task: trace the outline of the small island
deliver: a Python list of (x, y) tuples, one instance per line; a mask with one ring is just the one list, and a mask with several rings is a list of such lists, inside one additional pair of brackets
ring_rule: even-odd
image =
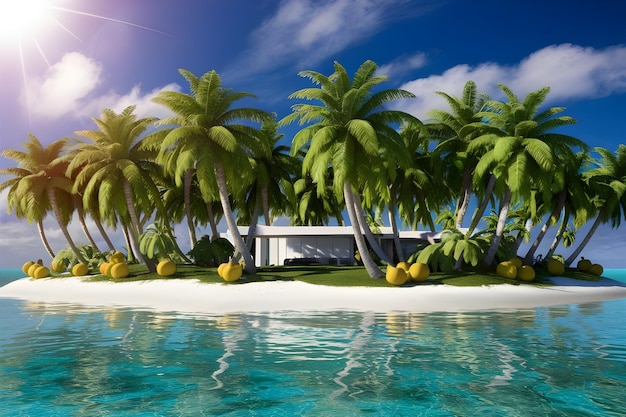
[[(449, 111), (434, 109), (426, 121), (392, 108), (395, 101), (415, 98), (405, 90), (380, 88), (388, 77), (378, 73), (378, 66), (368, 59), (351, 76), (339, 62), (330, 76), (310, 70), (298, 74), (314, 84), (288, 96), (299, 101), (283, 119), (265, 110), (233, 106), (237, 101), (255, 96), (223, 87), (220, 76), (212, 70), (199, 77), (181, 68), (180, 73), (189, 84), (189, 92), (163, 91), (152, 100), (170, 110), (170, 118), (138, 118), (132, 105), (118, 113), (107, 108), (94, 121), (97, 129), (75, 131), (76, 138), (63, 138), (45, 146), (31, 133), (23, 151), (5, 149), (1, 156), (17, 161), (18, 167), (0, 170), (11, 178), (0, 185), (0, 191), (8, 189), (8, 211), (37, 224), (43, 242), (52, 260), (49, 265), (25, 259), (24, 272), (37, 280), (21, 280), (2, 289), (5, 296), (46, 292), (45, 299), (61, 302), (80, 302), (90, 298), (80, 289), (90, 285), (104, 304), (109, 289), (113, 305), (126, 298), (130, 304), (156, 303), (169, 296), (215, 300), (207, 310), (220, 310), (239, 296), (247, 302), (233, 302), (229, 308), (352, 308), (434, 310), (511, 307), (622, 298), (623, 285), (600, 277), (603, 267), (579, 256), (601, 223), (615, 222), (622, 214), (626, 147), (621, 145), (615, 154), (556, 130), (576, 122), (560, 107), (540, 108), (551, 89), (544, 87), (520, 99), (507, 85), (498, 85), (506, 100), (495, 100), (480, 93), (473, 81), (468, 81), (460, 97), (436, 91), (449, 104)], [(350, 242), (339, 257), (360, 268), (341, 267), (357, 278), (365, 272), (369, 285), (329, 285), (298, 280), (258, 278), (272, 270), (262, 232), (278, 218), (289, 219), (291, 226), (328, 228), (331, 221), (350, 230)], [(41, 220), (51, 212), (68, 242), (68, 248), (55, 253), (46, 240)], [(179, 276), (185, 268), (212, 267), (211, 274), (237, 285), (203, 283), (202, 273), (190, 280)], [(172, 226), (186, 223), (192, 250), (182, 251)], [(79, 221), (90, 244), (77, 245), (67, 226), (72, 219)], [(108, 236), (107, 230), (119, 228), (124, 232), (126, 247), (121, 252)], [(100, 249), (85, 222), (92, 219), (108, 249)], [(298, 122), (302, 127), (293, 134), (289, 148), (280, 132)], [(473, 288), (451, 285), (445, 273), (464, 278)], [(552, 243), (543, 254), (538, 250), (550, 230), (554, 230)], [(574, 231), (590, 222), (588, 235), (576, 238)], [(402, 237), (403, 228), (423, 238), (410, 240)], [(97, 282), (84, 276), (110, 276), (109, 281)], [(223, 219), (229, 232), (222, 236), (217, 229)], [(557, 252), (564, 247), (575, 247), (567, 257)], [(210, 235), (197, 236), (198, 227), (210, 229)], [(529, 240), (529, 249), (519, 254), (523, 240)], [(134, 287), (145, 291), (132, 297)], [(302, 244), (311, 253), (310, 241)], [(326, 279), (335, 276), (326, 268)], [(315, 252), (313, 260), (325, 258)]]

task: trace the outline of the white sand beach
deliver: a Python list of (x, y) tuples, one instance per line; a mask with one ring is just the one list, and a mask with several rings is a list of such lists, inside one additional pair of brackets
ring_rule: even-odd
[(240, 312), (309, 311), (349, 310), (360, 311), (389, 312), (393, 311), (414, 312), (496, 310), (594, 302), (626, 297), (626, 284), (605, 278), (597, 282), (588, 282), (564, 278), (553, 278), (557, 286), (545, 287), (503, 285), (475, 287), (459, 287), (444, 285), (419, 285), (412, 287), (334, 287), (295, 282), (277, 282), (222, 284), (208, 284), (193, 280), (165, 280), (122, 282), (88, 282), (79, 277), (69, 277), (61, 279), (20, 279), (0, 288), (0, 297), (21, 299), (33, 302), (77, 304), (96, 307), (129, 307), (163, 311), (217, 314)]

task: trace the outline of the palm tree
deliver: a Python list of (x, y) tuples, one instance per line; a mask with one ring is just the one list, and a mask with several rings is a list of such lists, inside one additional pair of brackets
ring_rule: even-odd
[[(67, 147), (67, 139), (60, 139), (44, 147), (36, 136), (29, 134), (29, 141), (24, 142), (25, 152), (14, 150), (4, 150), (1, 156), (18, 161), (18, 167), (0, 170), (0, 175), (4, 174), (13, 175), (12, 179), (0, 184), (0, 191), (10, 187), (9, 196), (9, 213), (14, 209), (19, 217), (24, 217), (31, 221), (37, 221), (40, 228), (40, 234), (43, 238), (41, 223), (47, 211), (52, 210), (55, 218), (72, 251), (80, 262), (85, 262), (84, 258), (69, 233), (67, 226), (71, 218), (73, 208), (72, 202), (72, 183), (66, 174), (67, 163), (62, 157)], [(54, 256), (44, 237), (44, 243), (50, 255)]]
[(308, 173), (295, 180), (293, 184), (293, 193), (292, 203), (293, 211), (291, 215), (291, 224), (301, 226), (305, 225), (312, 226), (320, 226), (329, 224), (330, 218), (333, 217), (338, 225), (344, 225), (343, 211), (344, 205), (336, 196), (331, 186), (333, 174), (330, 168), (326, 174), (327, 178), (323, 183), (328, 185), (321, 191)]
[[(161, 125), (177, 125), (168, 131), (161, 143), (158, 158), (163, 164), (167, 172), (179, 181), (195, 172), (201, 192), (205, 201), (210, 202), (215, 195), (219, 195), (228, 229), (234, 241), (237, 253), (244, 258), (246, 272), (253, 273), (257, 270), (253, 259), (238, 230), (231, 206), (228, 183), (244, 186), (243, 182), (250, 177), (245, 175), (251, 168), (245, 151), (255, 141), (256, 129), (242, 122), (260, 122), (270, 117), (266, 112), (251, 108), (231, 108), (236, 101), (255, 96), (245, 92), (237, 92), (222, 87), (219, 75), (214, 71), (207, 72), (199, 78), (187, 70), (179, 69), (180, 74), (188, 81), (192, 93), (186, 94), (174, 91), (165, 91), (158, 94), (153, 100), (171, 110), (176, 115), (159, 121)], [(185, 192), (189, 193), (190, 181), (185, 181)], [(191, 216), (189, 207), (186, 216)]]
[(595, 151), (601, 155), (600, 166), (587, 172), (586, 176), (589, 182), (593, 184), (593, 188), (598, 190), (600, 205), (597, 216), (588, 233), (565, 261), (565, 265), (568, 266), (574, 262), (588, 243), (600, 224), (610, 222), (614, 228), (619, 226), (622, 218), (626, 212), (626, 145), (620, 144), (615, 154), (603, 148), (595, 148)]
[[(129, 106), (118, 114), (108, 108), (103, 111), (101, 119), (92, 118), (98, 129), (78, 131), (74, 133), (92, 142), (81, 142), (71, 154), (71, 160), (68, 166), (68, 173), (80, 166), (84, 168), (76, 175), (74, 190), (84, 189), (83, 203), (89, 211), (99, 210), (100, 218), (108, 218), (117, 215), (129, 232), (130, 248), (139, 261), (147, 265), (150, 270), (154, 269), (153, 263), (142, 254), (139, 247), (139, 237), (143, 232), (143, 226), (146, 218), (153, 214), (155, 207), (158, 215), (162, 218), (164, 212), (157, 187), (153, 178), (161, 171), (161, 167), (155, 163), (156, 152), (149, 149), (144, 142), (144, 134), (154, 121), (153, 117), (138, 119), (134, 112), (135, 106)], [(92, 206), (97, 202), (97, 207)]]
[[(387, 168), (390, 173), (387, 185), (389, 198), (387, 204), (389, 220), (393, 233), (396, 252), (399, 261), (405, 261), (405, 255), (400, 243), (398, 227), (396, 218), (397, 214), (404, 223), (411, 226), (411, 230), (416, 230), (418, 224), (428, 225), (434, 231), (434, 225), (431, 212), (438, 210), (441, 204), (448, 200), (450, 196), (446, 185), (441, 181), (437, 181), (432, 168), (431, 159), (433, 155), (429, 151), (429, 145), (430, 137), (425, 127), (421, 125), (406, 125), (399, 131), (411, 160), (410, 164), (405, 170), (395, 164)], [(381, 191), (377, 195), (386, 194)]]
[(465, 84), (461, 98), (451, 96), (444, 92), (435, 92), (448, 102), (452, 112), (448, 112), (441, 110), (433, 110), (429, 113), (433, 119), (429, 127), (435, 138), (439, 138), (440, 142), (434, 150), (434, 154), (443, 158), (443, 164), (438, 165), (445, 170), (444, 175), (449, 186), (461, 190), (455, 208), (455, 224), (457, 229), (461, 229), (471, 196), (472, 175), (478, 160), (476, 155), (467, 152), (467, 145), (481, 133), (471, 124), (480, 122), (479, 114), (489, 97), (483, 94), (478, 93), (476, 85), (471, 79)]
[(549, 132), (560, 126), (576, 123), (574, 118), (567, 116), (554, 117), (562, 112), (563, 108), (554, 107), (537, 113), (539, 107), (550, 91), (548, 87), (529, 93), (521, 103), (517, 97), (506, 85), (498, 85), (508, 99), (507, 103), (491, 101), (486, 104), (486, 111), (480, 112), (480, 117), (484, 119), (487, 125), (482, 127), (484, 133), (472, 141), (468, 147), (469, 151), (486, 151), (481, 157), (476, 169), (477, 176), (481, 177), (490, 171), (503, 188), (499, 221), (489, 249), (484, 260), (485, 265), (491, 265), (495, 258), (502, 236), (508, 215), (511, 199), (513, 195), (522, 200), (529, 197), (534, 185), (540, 188), (547, 187), (551, 181), (557, 154), (570, 154), (573, 147), (585, 147), (584, 143), (570, 136)]
[(257, 139), (250, 150), (249, 158), (252, 169), (252, 181), (244, 191), (245, 196), (238, 199), (245, 202), (245, 210), (240, 206), (238, 212), (238, 219), (245, 219), (250, 226), (247, 238), (247, 246), (251, 249), (256, 233), (256, 228), (259, 217), (262, 213), (266, 227), (271, 225), (273, 216), (285, 214), (289, 211), (290, 201), (289, 196), (290, 188), (296, 169), (299, 165), (289, 153), (289, 147), (278, 143), (284, 135), (278, 133), (278, 124), (274, 117), (264, 120), (257, 135)]
[(531, 264), (534, 258), (536, 251), (544, 238), (550, 226), (556, 224), (559, 218), (562, 217), (562, 225), (557, 233), (558, 240), (560, 240), (560, 236), (564, 230), (569, 220), (569, 214), (577, 209), (573, 207), (580, 207), (584, 202), (588, 202), (585, 184), (582, 175), (582, 171), (584, 167), (589, 161), (589, 154), (586, 152), (578, 152), (574, 157), (569, 159), (563, 158), (556, 171), (553, 183), (557, 186), (549, 195), (550, 200), (545, 202), (547, 209), (552, 208), (552, 210), (542, 226), (539, 233), (528, 250), (524, 258), (525, 264)]
[(309, 173), (321, 191), (325, 186), (325, 173), (331, 166), (333, 170), (333, 187), (337, 198), (345, 201), (359, 253), (369, 275), (376, 278), (385, 276), (370, 255), (361, 228), (367, 226), (359, 224), (355, 204), (355, 193), (362, 183), (376, 184), (383, 174), (381, 152), (388, 158), (400, 159), (404, 156), (402, 142), (398, 132), (391, 127), (390, 123), (419, 122), (407, 113), (385, 109), (384, 105), (397, 99), (414, 97), (411, 93), (396, 88), (373, 93), (373, 89), (386, 80), (385, 76), (375, 75), (377, 65), (371, 61), (366, 61), (357, 70), (352, 80), (343, 66), (335, 61), (333, 73), (329, 76), (313, 71), (301, 71), (299, 75), (309, 79), (319, 86), (299, 90), (290, 95), (290, 98), (320, 101), (320, 104), (297, 104), (292, 107), (293, 113), (285, 117), (281, 123), (286, 124), (299, 120), (300, 124), (312, 123), (300, 130), (293, 139), (291, 153), (295, 155), (302, 147), (308, 146), (303, 162), (303, 174)]

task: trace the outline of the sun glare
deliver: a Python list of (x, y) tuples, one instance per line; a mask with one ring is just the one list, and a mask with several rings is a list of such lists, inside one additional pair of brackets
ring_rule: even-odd
[(51, 9), (51, 0), (0, 0), (0, 41), (3, 43), (20, 41), (26, 38), (30, 38), (34, 36), (49, 23)]

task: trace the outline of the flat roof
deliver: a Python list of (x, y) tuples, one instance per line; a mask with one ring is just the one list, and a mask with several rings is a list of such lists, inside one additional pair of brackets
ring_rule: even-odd
[[(273, 226), (257, 225), (256, 238), (284, 237), (305, 236), (341, 236), (352, 237), (353, 233), (352, 226)], [(430, 238), (439, 238), (442, 232), (420, 231), (399, 231), (399, 237), (402, 239), (417, 239), (426, 240)], [(393, 234), (391, 227), (380, 227), (380, 234), (375, 235), (379, 237), (392, 238)], [(248, 235), (249, 226), (238, 226), (239, 232), (244, 236)]]

